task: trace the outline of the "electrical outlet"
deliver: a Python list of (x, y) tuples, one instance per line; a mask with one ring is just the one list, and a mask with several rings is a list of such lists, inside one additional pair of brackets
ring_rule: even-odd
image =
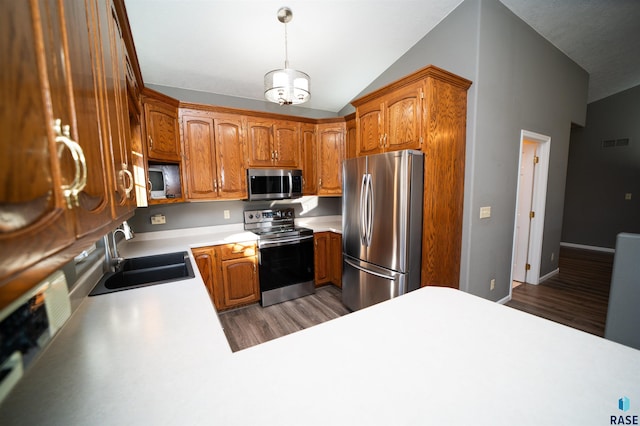
[(165, 224), (166, 222), (166, 217), (162, 214), (158, 214), (151, 216), (151, 224), (154, 225)]
[(632, 198), (632, 193), (625, 193), (625, 200), (631, 200)]
[(490, 282), (490, 289), (492, 292), (495, 288), (495, 279), (491, 279)]
[(230, 211), (228, 210), (224, 210), (223, 213), (224, 219), (230, 219)]

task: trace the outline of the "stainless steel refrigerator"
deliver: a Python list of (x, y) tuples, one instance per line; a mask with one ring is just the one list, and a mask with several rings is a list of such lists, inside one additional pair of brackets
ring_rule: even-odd
[(342, 298), (345, 305), (352, 310), (357, 310), (420, 288), (422, 228), (423, 184), (424, 157), (421, 151), (405, 150), (350, 159), (343, 161), (343, 189), (342, 212), (343, 252)]

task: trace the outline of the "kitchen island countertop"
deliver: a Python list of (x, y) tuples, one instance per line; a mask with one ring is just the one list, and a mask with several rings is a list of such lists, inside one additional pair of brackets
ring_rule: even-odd
[[(640, 415), (640, 351), (449, 288), (427, 287), (322, 324), (232, 354), (199, 274), (193, 279), (87, 298), (0, 408), (0, 425), (213, 425), (281, 425), (526, 424), (608, 424), (612, 415)], [(161, 239), (141, 238), (137, 243), (124, 245), (123, 251), (142, 255), (164, 249), (189, 250), (195, 237), (186, 236)], [(618, 399), (624, 396), (632, 402), (631, 409), (624, 413), (618, 409)], [(221, 241), (208, 237), (207, 243)]]

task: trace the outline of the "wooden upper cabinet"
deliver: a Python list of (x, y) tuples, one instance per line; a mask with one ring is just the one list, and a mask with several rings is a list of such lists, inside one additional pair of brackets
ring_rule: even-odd
[(188, 199), (208, 199), (217, 198), (217, 174), (215, 153), (214, 130), (213, 118), (200, 116), (182, 115), (182, 121), (185, 151), (185, 160), (187, 196)]
[(305, 123), (301, 124), (302, 156), (303, 184), (303, 195), (315, 195), (317, 191), (316, 168), (317, 149), (316, 144), (316, 126), (313, 124)]
[(355, 114), (352, 114), (351, 118), (347, 117), (346, 123), (345, 144), (345, 159), (355, 158), (357, 155), (357, 128)]
[(101, 89), (103, 93), (103, 115), (107, 118), (103, 130), (103, 138), (109, 142), (110, 157), (111, 161), (108, 168), (109, 186), (111, 196), (112, 212), (112, 217), (117, 220), (123, 220), (130, 216), (135, 208), (135, 197), (131, 153), (130, 129), (128, 115), (128, 108), (126, 50), (122, 36), (122, 27), (112, 2), (94, 0), (96, 19), (100, 32), (101, 48), (103, 55), (103, 65), (100, 70), (102, 75), (101, 82)]
[(267, 167), (271, 166), (275, 158), (273, 150), (273, 130), (272, 132), (273, 122), (270, 120), (265, 120), (255, 119), (251, 117), (247, 119), (248, 157), (248, 167)]
[(185, 151), (185, 179), (187, 183), (187, 198), (196, 200), (215, 199), (241, 199), (246, 197), (246, 170), (244, 165), (245, 153), (243, 123), (242, 116), (226, 115), (217, 115), (212, 113), (189, 110), (182, 114), (182, 123)]
[(290, 168), (301, 168), (300, 130), (299, 123), (290, 121), (267, 119), (261, 119), (253, 117), (247, 117), (247, 123), (248, 167), (267, 167)]
[(357, 156), (363, 156), (375, 154), (383, 152), (383, 143), (384, 126), (383, 122), (384, 118), (384, 111), (383, 104), (380, 99), (375, 99), (357, 108), (357, 148), (356, 150)]
[(300, 164), (301, 160), (300, 155), (301, 150), (300, 135), (300, 124), (296, 122), (279, 120), (274, 123), (273, 131), (274, 135), (273, 141), (274, 143), (273, 147), (275, 154), (275, 158), (274, 165), (278, 167), (293, 168), (300, 168)]
[(357, 143), (356, 156), (362, 156), (403, 149), (420, 149), (422, 138), (422, 120), (423, 114), (422, 103), (424, 82), (420, 81), (400, 88), (358, 105), (357, 110)]
[(216, 149), (216, 158), (218, 189), (218, 194), (220, 198), (229, 199), (239, 199), (246, 198), (247, 194), (245, 161), (246, 157), (246, 147), (244, 135), (244, 121), (242, 117), (231, 115), (217, 115), (214, 119), (214, 125)]
[(147, 153), (148, 159), (155, 160), (173, 161), (177, 162), (181, 160), (180, 139), (178, 113), (177, 104), (167, 100), (165, 96), (145, 88), (143, 97), (145, 118)]
[(344, 156), (344, 143), (345, 123), (327, 123), (317, 125), (317, 174), (318, 178), (317, 195), (326, 195), (337, 196), (342, 194), (342, 164)]
[[(0, 110), (0, 145), (3, 153), (0, 157), (0, 217), (0, 285), (6, 283), (14, 273), (31, 266), (46, 257), (71, 244), (74, 239), (73, 223), (63, 193), (62, 185), (72, 183), (73, 174), (62, 180), (61, 167), (57, 152), (63, 145), (57, 143), (53, 125), (55, 118), (63, 119), (65, 124), (71, 124), (71, 112), (66, 91), (62, 65), (59, 60), (48, 60), (39, 46), (48, 44), (42, 40), (43, 34), (50, 34), (49, 27), (43, 23), (56, 23), (58, 33), (61, 29), (55, 10), (49, 20), (45, 10), (38, 11), (42, 20), (34, 23), (32, 11), (24, 2), (4, 2), (3, 12), (0, 16), (0, 55), (3, 59), (3, 65), (0, 69), (0, 101), (4, 107)], [(46, 51), (47, 55), (65, 54), (59, 44), (54, 52)], [(6, 288), (0, 287), (0, 296), (8, 295)], [(9, 303), (0, 297), (0, 309)], [(59, 74), (60, 80), (48, 78), (52, 74)], [(48, 69), (57, 63), (58, 69)]]
[(392, 151), (406, 149), (420, 149), (422, 141), (422, 120), (423, 112), (422, 103), (424, 82), (417, 82), (394, 91), (384, 97), (384, 126), (383, 146), (385, 151)]
[[(101, 126), (102, 121), (100, 98), (101, 80), (101, 62), (99, 58), (100, 46), (95, 42), (100, 39), (96, 23), (97, 17), (95, 5), (90, 3), (72, 1), (65, 3), (64, 13), (69, 46), (68, 55), (70, 64), (69, 71), (73, 87), (72, 96), (75, 106), (76, 119), (71, 132), (83, 150), (86, 161), (86, 185), (78, 195), (77, 207), (74, 211), (76, 218), (76, 236), (81, 237), (110, 224), (112, 216), (108, 170), (111, 164), (110, 143), (106, 134), (101, 134)], [(87, 22), (93, 23), (87, 27)]]

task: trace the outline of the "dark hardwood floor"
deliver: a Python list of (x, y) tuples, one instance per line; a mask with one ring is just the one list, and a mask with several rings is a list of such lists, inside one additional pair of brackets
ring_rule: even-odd
[(255, 304), (229, 311), (219, 313), (219, 317), (232, 350), (234, 352), (295, 332), (344, 315), (350, 312), (341, 302), (341, 290), (332, 284), (317, 288), (315, 294), (273, 305), (263, 308), (259, 304)]
[(505, 305), (599, 336), (604, 335), (614, 254), (566, 247), (561, 247), (559, 257), (559, 273), (539, 285), (521, 284), (512, 290), (512, 299)]

